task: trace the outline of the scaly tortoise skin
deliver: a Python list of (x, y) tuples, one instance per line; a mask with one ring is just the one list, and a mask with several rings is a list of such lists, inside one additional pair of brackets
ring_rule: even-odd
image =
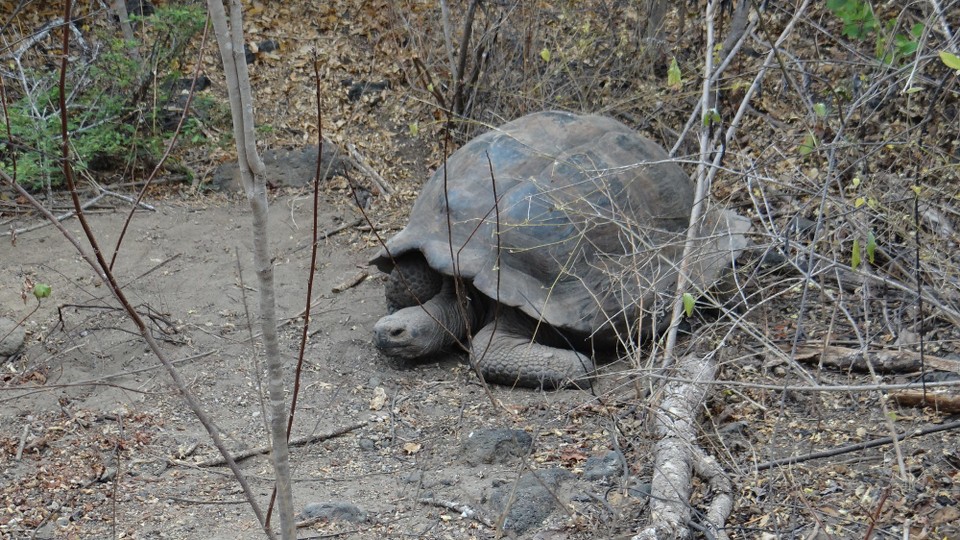
[[(619, 342), (647, 337), (664, 324), (663, 310), (671, 304), (677, 277), (675, 266), (681, 255), (694, 197), (694, 183), (660, 146), (609, 117), (543, 111), (525, 116), (478, 136), (450, 156), (423, 187), (406, 225), (371, 262), (388, 275), (386, 292), (389, 314), (374, 325), (375, 344), (386, 355), (407, 359), (429, 356), (464, 342), (472, 334), (471, 359), (486, 381), (515, 386), (553, 388), (585, 382), (594, 370), (593, 353), (615, 352)], [(694, 286), (702, 292), (717, 280), (745, 243), (746, 221), (729, 212), (709, 211), (697, 234), (698, 252), (690, 271)]]

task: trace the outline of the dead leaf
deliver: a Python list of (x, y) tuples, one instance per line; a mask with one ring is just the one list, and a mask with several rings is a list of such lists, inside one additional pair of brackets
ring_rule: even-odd
[(374, 395), (370, 402), (369, 406), (370, 410), (377, 411), (381, 410), (384, 406), (386, 402), (387, 398), (386, 392), (383, 388), (378, 386), (374, 391)]
[(949, 523), (953, 523), (960, 519), (960, 510), (955, 506), (946, 506), (935, 512), (931, 517), (931, 525), (936, 526)]

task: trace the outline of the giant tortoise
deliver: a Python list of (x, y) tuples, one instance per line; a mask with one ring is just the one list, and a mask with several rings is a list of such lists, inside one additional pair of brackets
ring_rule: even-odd
[[(385, 355), (407, 359), (425, 357), (470, 340), (471, 360), (487, 382), (518, 386), (553, 388), (585, 382), (594, 370), (594, 355), (618, 351), (618, 345), (647, 337), (665, 325), (665, 311), (676, 297), (677, 264), (682, 252), (694, 198), (694, 183), (661, 147), (610, 117), (543, 111), (525, 116), (478, 136), (452, 154), (423, 187), (405, 226), (371, 262), (386, 274), (387, 315), (374, 325), (374, 342)], [(709, 289), (743, 246), (746, 221), (729, 212), (709, 211), (696, 236), (696, 253), (689, 273), (694, 293)]]

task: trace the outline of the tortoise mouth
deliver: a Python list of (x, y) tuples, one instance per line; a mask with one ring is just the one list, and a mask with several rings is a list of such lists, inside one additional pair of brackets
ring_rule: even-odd
[(374, 344), (384, 355), (404, 359), (415, 359), (430, 354), (430, 340), (425, 339), (422, 331), (395, 313), (380, 319), (374, 327)]

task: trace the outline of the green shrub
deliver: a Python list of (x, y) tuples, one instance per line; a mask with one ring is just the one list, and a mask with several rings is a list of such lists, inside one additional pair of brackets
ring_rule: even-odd
[[(205, 18), (198, 6), (166, 6), (147, 17), (135, 18), (133, 22), (143, 26), (144, 43), (139, 47), (148, 56), (139, 61), (130, 57), (131, 44), (108, 35), (104, 28), (94, 34), (94, 41), (99, 43), (100, 52), (85, 62), (75, 59), (68, 67), (66, 89), (72, 161), (77, 172), (93, 170), (115, 170), (146, 161), (156, 161), (163, 147), (162, 123), (156, 121), (170, 97), (172, 82), (182, 76), (172, 67), (182, 64), (182, 57), (191, 38), (202, 29)], [(0, 167), (26, 187), (37, 190), (46, 186), (57, 187), (62, 183), (58, 70), (35, 62), (40, 67), (31, 69), (29, 61), (24, 61), (24, 76), (29, 86), (7, 109), (13, 144), (0, 145)], [(8, 155), (16, 151), (16, 166)]]
[(891, 19), (881, 26), (869, 2), (862, 0), (828, 0), (827, 8), (843, 22), (842, 35), (857, 41), (866, 41), (875, 31), (875, 57), (887, 65), (911, 56), (916, 53), (924, 27), (922, 23), (915, 23), (909, 33), (896, 32), (897, 24), (896, 19)]

